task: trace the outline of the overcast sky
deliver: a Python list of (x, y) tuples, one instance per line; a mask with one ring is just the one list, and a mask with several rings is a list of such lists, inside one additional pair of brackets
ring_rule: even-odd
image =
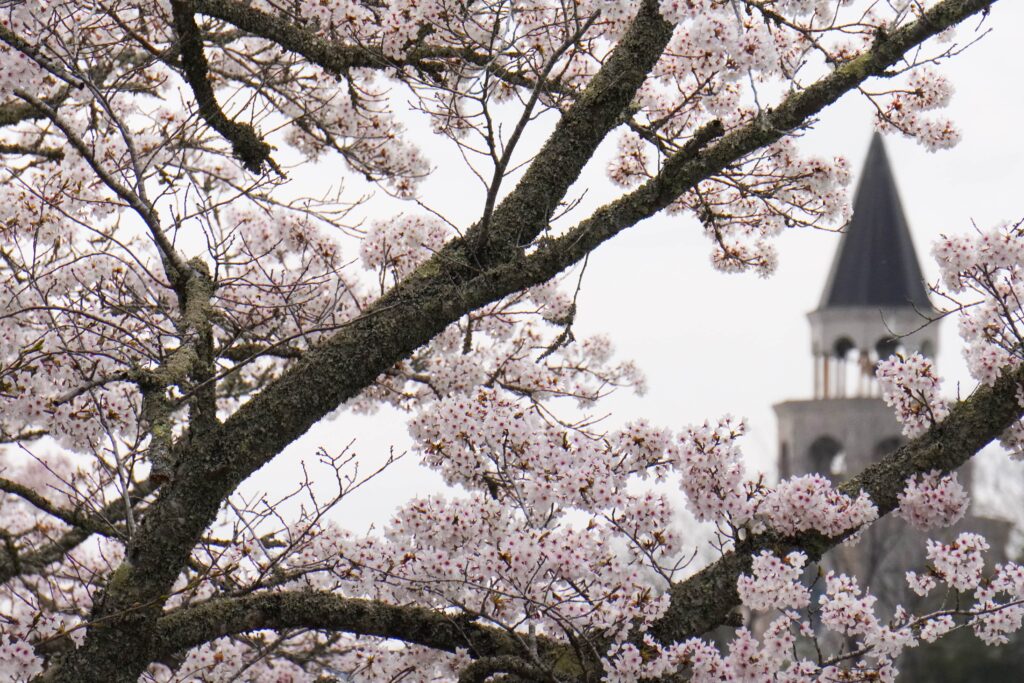
[[(710, 245), (694, 219), (659, 215), (620, 235), (593, 254), (582, 287), (575, 331), (578, 336), (604, 332), (614, 340), (619, 357), (635, 359), (648, 377), (649, 391), (641, 398), (622, 391), (600, 408), (614, 413), (610, 426), (642, 415), (657, 424), (677, 428), (730, 413), (749, 418), (750, 430), (744, 446), (754, 466), (771, 467), (777, 451), (773, 402), (810, 397), (812, 368), (807, 313), (816, 307), (840, 235), (816, 230), (790, 230), (779, 239), (780, 266), (773, 278), (720, 274), (709, 266)], [(942, 67), (957, 89), (948, 112), (963, 131), (963, 141), (953, 150), (932, 153), (900, 136), (887, 136), (885, 142), (925, 277), (934, 282), (937, 273), (929, 248), (939, 234), (970, 230), (972, 221), (982, 228), (1024, 217), (1024, 78), (1020, 44), (1024, 36), (1024, 3), (1002, 0), (986, 22), (993, 33)], [(344, 415), (319, 426), (256, 476), (248, 487), (277, 489), (280, 480), (294, 481), (297, 460), (321, 445), (335, 451), (353, 438), (367, 468), (386, 454), (390, 444), (401, 452), (408, 442), (403, 416), (385, 411), (371, 419)], [(850, 189), (855, 188), (872, 131), (872, 107), (860, 97), (850, 95), (823, 113), (819, 125), (800, 142), (804, 150), (821, 155), (846, 155), (855, 174)], [(437, 477), (416, 469), (411, 458), (344, 501), (338, 510), (339, 522), (353, 529), (364, 528), (371, 520), (384, 521), (397, 502), (439, 486)], [(451, 148), (431, 151), (438, 171), (425, 183), (422, 195), (466, 224), (480, 212), (465, 174), (448, 170), (461, 164)], [(961, 381), (966, 393), (973, 385), (964, 368), (954, 322), (946, 321), (938, 361), (951, 395)], [(590, 184), (595, 199), (602, 196), (604, 162), (593, 163), (582, 184)], [(599, 155), (605, 160), (612, 150), (607, 145)]]

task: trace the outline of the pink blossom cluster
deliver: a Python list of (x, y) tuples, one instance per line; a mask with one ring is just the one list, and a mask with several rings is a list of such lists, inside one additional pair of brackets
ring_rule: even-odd
[(927, 558), (931, 563), (937, 576), (952, 588), (961, 591), (967, 591), (977, 588), (982, 577), (981, 573), (984, 566), (983, 552), (989, 549), (989, 544), (981, 535), (970, 533), (961, 533), (951, 545), (929, 540), (927, 546)]
[(996, 566), (995, 575), (988, 580), (980, 582), (975, 591), (975, 598), (979, 607), (975, 610), (977, 614), (971, 622), (975, 634), (988, 645), (1002, 645), (1008, 643), (1008, 636), (1020, 630), (1024, 621), (1024, 567), (1012, 562)]
[[(546, 633), (572, 622), (576, 628), (618, 629), (637, 620), (645, 623), (657, 618), (665, 606), (667, 581), (677, 572), (684, 547), (676, 526), (682, 503), (707, 521), (724, 519), (755, 531), (768, 527), (787, 534), (818, 528), (831, 535), (840, 535), (875, 517), (875, 508), (864, 494), (854, 500), (839, 493), (825, 479), (799, 478), (772, 488), (745, 480), (738, 440), (744, 425), (733, 418), (686, 429), (678, 435), (637, 422), (600, 440), (553, 422), (524, 398), (512, 399), (492, 390), (440, 400), (413, 420), (412, 431), (426, 464), (439, 470), (450, 484), (462, 485), (471, 491), (468, 498), (431, 497), (415, 500), (400, 511), (381, 536), (340, 540), (340, 550), (322, 557), (342, 556), (329, 572), (340, 579), (348, 592), (404, 601), (429, 593), (439, 606), (472, 605), (498, 623), (520, 623), (524, 618)], [(753, 574), (742, 579), (738, 588), (752, 606), (798, 608), (807, 605), (810, 593), (798, 583), (806, 558), (798, 552), (783, 559), (767, 554), (754, 559)], [(670, 496), (632, 490), (632, 482), (652, 475), (660, 480), (677, 481), (687, 497), (678, 503)], [(585, 530), (572, 522), (581, 512), (588, 521)]]
[(741, 453), (736, 439), (746, 431), (745, 423), (726, 416), (718, 425), (707, 423), (699, 427), (689, 427), (680, 440), (678, 455), (681, 478), (680, 484), (686, 496), (688, 507), (698, 520), (707, 521), (722, 519), (734, 519), (741, 525), (750, 517), (750, 505)]
[(739, 629), (730, 644), (728, 653), (723, 653), (715, 646), (696, 638), (666, 646), (646, 637), (643, 654), (634, 644), (626, 644), (612, 649), (604, 663), (606, 675), (605, 680), (611, 683), (635, 683), (685, 671), (690, 675), (690, 680), (701, 683), (715, 683), (723, 680), (746, 681), (781, 681), (787, 683), (807, 683), (820, 680), (821, 669), (808, 660), (793, 660), (792, 653), (793, 638), (787, 627), (786, 616), (770, 625), (760, 642), (746, 627)]
[(990, 385), (1007, 369), (1019, 365), (1022, 351), (1017, 336), (1021, 323), (1021, 309), (1018, 297), (1021, 291), (1022, 264), (1024, 260), (1024, 239), (1018, 226), (1004, 224), (995, 229), (973, 236), (942, 237), (935, 245), (933, 251), (942, 272), (943, 282), (951, 294), (963, 299), (959, 319), (960, 334), (966, 342), (964, 353), (971, 373), (977, 380)]
[[(378, 380), (378, 384), (350, 403), (350, 407), (361, 410), (371, 410), (382, 401), (408, 410), (438, 400), (472, 394), (481, 385), (488, 382), (500, 390), (536, 403), (560, 397), (572, 399), (585, 409), (616, 388), (627, 387), (641, 394), (645, 387), (644, 376), (633, 362), (616, 360), (611, 340), (601, 335), (578, 339), (572, 334), (574, 303), (553, 283), (548, 283), (475, 311), (469, 318), (451, 325), (424, 347)], [(392, 280), (387, 263), (378, 267), (379, 286), (385, 289)], [(417, 258), (430, 249), (420, 248)]]
[(826, 575), (826, 590), (818, 599), (822, 624), (830, 630), (844, 635), (861, 636), (876, 631), (881, 627), (873, 610), (878, 598), (869, 594), (863, 594), (855, 579), (843, 574), (837, 574), (831, 571)]
[(957, 626), (955, 619), (949, 614), (937, 616), (933, 619), (927, 621), (920, 629), (919, 636), (922, 641), (930, 643), (935, 641), (955, 629)]
[(752, 575), (742, 574), (737, 581), (737, 588), (742, 604), (756, 611), (799, 609), (806, 607), (810, 601), (810, 591), (799, 582), (808, 557), (803, 552), (793, 552), (781, 558), (768, 551), (763, 551), (752, 559)]
[(5, 623), (0, 630), (0, 671), (11, 677), (10, 680), (28, 680), (43, 670), (43, 659), (37, 655), (33, 646), (25, 636), (25, 629), (18, 624)]
[(360, 254), (365, 266), (372, 270), (380, 269), (383, 277), (390, 276), (398, 278), (405, 276), (436, 253), (451, 235), (451, 229), (437, 218), (426, 216), (403, 216), (396, 219), (373, 224), (360, 245)]
[(980, 298), (963, 307), (959, 316), (959, 331), (967, 343), (965, 352), (972, 375), (981, 382), (992, 385), (1003, 371), (1019, 366), (1021, 352), (1016, 336), (1021, 320), (1021, 309), (1017, 299), (1021, 286), (1021, 265), (1024, 260), (1024, 241), (1017, 226), (1003, 225), (973, 238), (942, 238), (935, 246), (934, 251), (943, 275), (943, 282), (953, 295), (972, 294)]
[[(22, 2), (14, 3), (0, 14), (0, 23), (6, 30), (34, 34), (46, 33), (48, 24), (66, 21), (88, 21), (91, 13), (86, 11), (76, 11), (76, 3), (60, 1), (40, 0), (26, 0)], [(47, 91), (56, 85), (55, 79), (37, 62), (21, 51), (10, 47), (6, 42), (0, 49), (0, 96), (7, 98), (16, 90), (24, 91), (35, 94)]]
[(999, 436), (999, 442), (1008, 452), (1011, 458), (1015, 460), (1020, 460), (1024, 459), (1024, 422), (1017, 420), (1006, 430)]
[(230, 312), (234, 324), (246, 330), (251, 339), (266, 337), (288, 340), (289, 345), (309, 343), (356, 315), (372, 298), (357, 274), (346, 270), (348, 257), (319, 224), (301, 217), (280, 211), (265, 213), (233, 209), (224, 212), (223, 221), (232, 228), (233, 242), (224, 255), (229, 264), (223, 268), (216, 296), (218, 307)]
[(894, 408), (897, 418), (903, 426), (903, 434), (912, 438), (925, 432), (932, 426), (942, 421), (949, 413), (948, 401), (940, 396), (941, 378), (935, 374), (932, 361), (918, 352), (907, 357), (895, 356), (879, 362), (876, 369), (876, 376), (885, 402)]
[(937, 579), (930, 573), (921, 574), (913, 571), (907, 571), (905, 577), (908, 585), (913, 592), (922, 597), (927, 596), (937, 585)]
[[(1024, 319), (1021, 303), (1024, 292), (1024, 235), (1020, 224), (1004, 223), (993, 229), (972, 235), (943, 236), (934, 244), (933, 253), (939, 265), (943, 284), (959, 315), (959, 333), (965, 342), (964, 355), (972, 377), (987, 385), (992, 385), (1007, 372), (1019, 367), (1024, 354), (1020, 341)], [(1022, 429), (1019, 420), (1007, 429), (1000, 441), (1014, 457), (1020, 458)]]
[(895, 512), (917, 530), (926, 531), (938, 527), (947, 527), (953, 525), (963, 517), (967, 510), (969, 502), (969, 495), (959, 483), (956, 472), (944, 475), (936, 469), (927, 473), (916, 475), (908, 480), (905, 489), (898, 496), (899, 506)]
[[(907, 576), (912, 586), (923, 578), (929, 591), (938, 578), (960, 591), (974, 591), (974, 602), (966, 605), (955, 601), (932, 612), (916, 615), (899, 606), (890, 620), (879, 615), (876, 596), (863, 590), (851, 576), (829, 572), (815, 610), (809, 603), (810, 591), (800, 581), (806, 558), (800, 553), (791, 553), (783, 559), (766, 551), (754, 558), (752, 574), (742, 574), (736, 586), (746, 607), (756, 612), (774, 612), (778, 614), (764, 630), (760, 641), (742, 627), (728, 646), (728, 652), (698, 638), (667, 646), (646, 638), (642, 657), (636, 645), (627, 643), (612, 648), (605, 662), (607, 680), (631, 683), (675, 672), (685, 667), (695, 680), (708, 681), (730, 680), (775, 681), (867, 680), (894, 681), (898, 673), (895, 660), (907, 649), (917, 647), (920, 641), (932, 642), (956, 628), (970, 624), (981, 639), (991, 644), (1005, 642), (1007, 635), (1019, 629), (1024, 615), (1024, 572), (1017, 564), (997, 565), (991, 579), (982, 580), (980, 553), (988, 548), (981, 537), (963, 533), (951, 546), (929, 541), (929, 559), (938, 563), (925, 577)], [(805, 642), (821, 654), (817, 662), (795, 656)]]
[(929, 116), (923, 113), (946, 107), (953, 95), (953, 88), (948, 79), (929, 66), (921, 66), (911, 71), (904, 86), (893, 89), (880, 96), (872, 96), (878, 107), (876, 119), (879, 130), (885, 132), (898, 131), (918, 141), (931, 151), (953, 147), (960, 141), (961, 135), (950, 118)]
[(610, 180), (623, 187), (629, 187), (637, 185), (650, 177), (649, 165), (650, 163), (648, 146), (638, 134), (630, 132), (622, 135), (619, 139), (617, 153), (608, 164), (607, 173)]
[(827, 478), (817, 473), (794, 477), (783, 481), (765, 493), (756, 508), (757, 516), (770, 528), (787, 535), (792, 535), (813, 530), (834, 537), (857, 529), (877, 519), (877, 509), (866, 493), (862, 491), (853, 499), (835, 489)]
[(786, 228), (799, 225), (822, 226), (848, 218), (849, 208), (845, 189), (850, 177), (847, 161), (841, 158), (826, 159), (803, 156), (794, 142), (784, 138), (734, 169), (725, 171), (722, 178), (705, 181), (671, 205), (670, 211), (687, 211), (697, 215), (713, 244), (712, 263), (716, 268), (728, 272), (752, 269), (763, 275), (771, 274), (777, 262), (773, 240)]
[(667, 596), (652, 588), (661, 582), (644, 564), (646, 549), (649, 557), (658, 553), (656, 547), (642, 548), (642, 539), (629, 539), (633, 547), (621, 554), (611, 539), (621, 535), (611, 519), (592, 524), (589, 529), (576, 529), (527, 517), (482, 493), (466, 499), (418, 499), (400, 511), (382, 536), (356, 540), (341, 549), (342, 561), (334, 571), (357, 581), (347, 589), (402, 602), (417, 596), (430, 595), (435, 606), (464, 605), (498, 623), (521, 623), (525, 619), (544, 632), (556, 632), (568, 623), (582, 629), (602, 628), (625, 636), (635, 623), (648, 623), (659, 616), (667, 605)]

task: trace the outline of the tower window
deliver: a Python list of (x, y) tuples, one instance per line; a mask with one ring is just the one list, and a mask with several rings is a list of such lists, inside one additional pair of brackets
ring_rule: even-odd
[(855, 348), (855, 344), (847, 337), (842, 337), (836, 341), (833, 347), (833, 352), (836, 358), (845, 359), (849, 352)]
[(821, 436), (810, 445), (810, 457), (812, 470), (833, 479), (840, 477), (846, 472), (846, 454), (841, 444), (835, 439), (829, 436)]
[(891, 338), (883, 338), (878, 341), (875, 348), (878, 355), (879, 360), (884, 360), (896, 353), (899, 349), (900, 346), (898, 340), (890, 337)]

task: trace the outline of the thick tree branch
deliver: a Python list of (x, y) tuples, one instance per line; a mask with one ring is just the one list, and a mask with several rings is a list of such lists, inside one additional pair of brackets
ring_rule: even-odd
[(162, 484), (173, 476), (172, 438), (174, 405), (167, 395), (168, 389), (173, 386), (184, 388), (187, 382), (193, 381), (201, 387), (190, 399), (190, 426), (195, 435), (210, 429), (216, 422), (216, 407), (215, 384), (212, 380), (214, 371), (211, 297), (214, 293), (214, 284), (207, 267), (201, 259), (191, 259), (186, 266), (190, 269), (177, 289), (182, 313), (176, 324), (179, 336), (179, 345), (158, 369), (140, 373), (139, 384), (143, 393), (142, 425), (150, 434), (149, 459), (152, 464), (151, 478), (155, 484)]
[(251, 35), (273, 42), (288, 51), (297, 54), (335, 76), (342, 76), (352, 68), (395, 69), (410, 67), (432, 72), (445, 62), (456, 64), (470, 63), (488, 71), (509, 84), (522, 87), (534, 87), (537, 82), (494, 64), (494, 56), (458, 46), (424, 45), (413, 47), (399, 60), (371, 46), (345, 44), (323, 38), (314, 31), (280, 17), (275, 16), (236, 0), (194, 0), (193, 5), (195, 12), (223, 21)]
[[(12, 102), (0, 107), (0, 126), (10, 126), (15, 125), (24, 121), (35, 120), (46, 118), (46, 115), (37, 108), (29, 103), (17, 102)], [(47, 101), (52, 107), (58, 104), (51, 99)]]
[(199, 114), (210, 126), (231, 143), (234, 152), (246, 169), (254, 173), (259, 173), (265, 163), (272, 163), (270, 156), (271, 147), (257, 135), (252, 126), (235, 122), (226, 116), (218, 103), (209, 78), (209, 67), (203, 51), (201, 31), (195, 21), (193, 3), (189, 0), (172, 0), (171, 5), (175, 30), (179, 40), (181, 65), (183, 73), (196, 98)]
[(7, 434), (0, 428), (0, 444), (5, 444), (20, 443), (37, 439), (48, 436), (50, 432), (44, 429), (30, 429), (14, 434)]
[(64, 157), (64, 152), (58, 149), (43, 147), (38, 145), (5, 144), (0, 142), (0, 154), (9, 155), (15, 155), (36, 156), (51, 161), (61, 161)]
[(521, 657), (512, 655), (502, 655), (479, 659), (465, 667), (461, 672), (459, 678), (459, 683), (483, 683), (496, 674), (514, 674), (518, 679), (538, 683), (544, 681), (557, 683), (558, 679), (540, 669)]
[(305, 352), (301, 349), (282, 344), (278, 345), (251, 343), (236, 343), (215, 353), (216, 357), (221, 358), (237, 363), (247, 363), (259, 357), (266, 356), (283, 359), (294, 360), (301, 358)]
[[(337, 631), (357, 635), (387, 638), (449, 652), (465, 648), (476, 658), (524, 653), (523, 643), (508, 632), (474, 623), (469, 619), (418, 606), (396, 606), (377, 601), (348, 598), (326, 591), (284, 591), (255, 594), (237, 598), (214, 599), (170, 612), (159, 620), (156, 627), (155, 650), (156, 657), (166, 657), (221, 637), (257, 630), (299, 628)], [(542, 641), (542, 649), (554, 649), (556, 644)]]

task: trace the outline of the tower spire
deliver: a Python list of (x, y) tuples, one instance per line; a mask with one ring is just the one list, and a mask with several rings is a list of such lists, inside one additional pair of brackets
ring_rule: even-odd
[(814, 364), (814, 395), (820, 398), (838, 398), (850, 396), (869, 396), (876, 392), (873, 369), (878, 361), (898, 352), (907, 353), (920, 352), (931, 357), (937, 349), (937, 325), (926, 325), (933, 311), (898, 194), (894, 177), (881, 137), (876, 133), (872, 139), (854, 198), (852, 219), (840, 241), (819, 306), (810, 315)]
[(876, 132), (873, 136), (855, 195), (852, 218), (836, 252), (819, 308), (861, 306), (877, 309), (881, 307), (913, 307), (925, 313), (932, 310), (889, 162), (881, 136)]

